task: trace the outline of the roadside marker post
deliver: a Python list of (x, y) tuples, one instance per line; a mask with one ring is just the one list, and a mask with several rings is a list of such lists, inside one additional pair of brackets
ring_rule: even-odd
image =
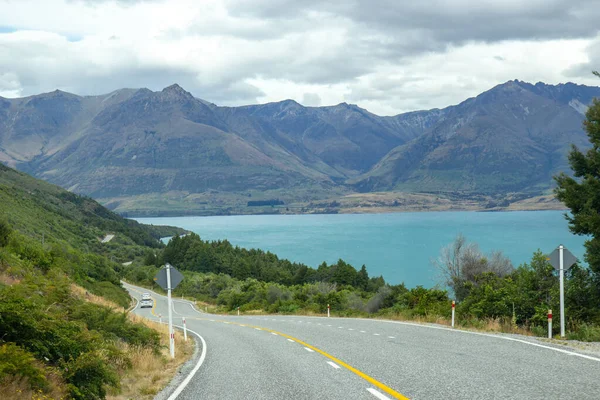
[(564, 298), (564, 271), (569, 269), (573, 264), (577, 262), (577, 258), (567, 249), (561, 244), (550, 255), (547, 259), (554, 268), (559, 271), (560, 304), (560, 334), (561, 338), (565, 338), (565, 321)]
[(187, 332), (186, 321), (185, 317), (182, 317), (184, 336), (184, 340), (187, 341)]
[(183, 280), (183, 275), (167, 262), (164, 267), (160, 269), (154, 278), (154, 281), (165, 290), (167, 291), (168, 305), (168, 321), (169, 341), (169, 345), (171, 358), (175, 358), (173, 321), (172, 318), (173, 309), (172, 296), (171, 291)]
[(451, 325), (453, 329), (455, 325), (455, 302), (453, 299), (452, 304), (452, 318)]
[(552, 311), (550, 308), (548, 311), (548, 338), (551, 339), (552, 337)]
[(240, 308), (238, 305), (237, 310), (237, 315), (240, 316)]
[(163, 324), (162, 323), (162, 314), (159, 314), (159, 323)]
[(327, 304), (327, 317), (330, 317), (330, 306), (331, 305)]

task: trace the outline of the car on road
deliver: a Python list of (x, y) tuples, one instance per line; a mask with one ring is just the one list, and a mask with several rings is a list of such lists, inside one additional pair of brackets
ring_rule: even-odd
[(142, 296), (142, 300), (151, 300), (151, 296), (150, 293), (143, 293)]
[(145, 299), (140, 302), (140, 308), (152, 308), (153, 306), (153, 301), (150, 299)]

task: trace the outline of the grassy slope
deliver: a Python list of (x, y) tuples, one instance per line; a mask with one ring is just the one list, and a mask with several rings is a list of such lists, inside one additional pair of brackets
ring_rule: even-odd
[[(65, 242), (78, 250), (112, 256), (115, 261), (125, 262), (136, 253), (151, 247), (160, 247), (159, 238), (184, 233), (183, 229), (172, 227), (158, 227), (142, 225), (134, 221), (125, 219), (103, 207), (92, 199), (75, 195), (57, 186), (50, 184), (4, 166), (0, 163), (0, 203), (2, 207), (0, 214), (13, 228), (30, 237), (49, 243)], [(108, 244), (103, 244), (99, 241), (108, 234), (114, 234), (115, 238)]]
[[(139, 352), (157, 357), (154, 362), (163, 365), (166, 360), (161, 354), (156, 334), (129, 321), (121, 311), (89, 303), (94, 293), (107, 297), (121, 306), (128, 306), (129, 296), (119, 285), (120, 263), (163, 246), (157, 238), (185, 232), (178, 228), (146, 226), (120, 217), (88, 198), (84, 198), (6, 167), (0, 164), (0, 290), (0, 378), (0, 389), (8, 398), (58, 398), (81, 398), (102, 397), (107, 390), (114, 395), (131, 392), (119, 389), (118, 381), (128, 374)], [(83, 286), (84, 298), (73, 290), (73, 281)], [(100, 238), (112, 233), (116, 237), (108, 243), (101, 243)], [(154, 384), (152, 389), (144, 388), (149, 396), (156, 391)], [(141, 399), (142, 392), (132, 396)]]

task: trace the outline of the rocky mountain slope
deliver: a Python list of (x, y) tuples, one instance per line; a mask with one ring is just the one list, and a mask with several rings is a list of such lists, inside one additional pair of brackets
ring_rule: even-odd
[(76, 192), (98, 198), (117, 207), (129, 198), (172, 195), (193, 197), (210, 193), (263, 196), (283, 195), (292, 200), (301, 193), (304, 200), (327, 197), (327, 193), (403, 190), (417, 192), (505, 193), (510, 192), (540, 193), (550, 188), (552, 175), (567, 168), (566, 155), (570, 142), (585, 147), (588, 141), (581, 126), (586, 108), (594, 96), (600, 96), (600, 88), (566, 84), (556, 86), (510, 81), (455, 106), (383, 117), (346, 103), (325, 107), (305, 107), (291, 100), (267, 104), (238, 107), (221, 107), (194, 97), (176, 84), (156, 93), (146, 89), (124, 89), (102, 96), (79, 96), (59, 91), (18, 99), (0, 99), (0, 161)]
[(512, 81), (496, 87), (476, 97), (444, 110), (445, 114), (432, 128), (415, 140), (395, 148), (367, 173), (351, 181), (361, 191), (411, 190), (428, 191), (453, 191), (491, 193), (500, 192), (526, 192), (538, 193), (548, 188), (552, 181), (552, 176), (561, 171), (568, 171), (566, 154), (571, 142), (581, 148), (589, 145), (582, 126), (585, 111), (594, 97), (600, 95), (600, 89), (570, 84), (553, 86), (540, 83), (533, 85), (524, 82)]

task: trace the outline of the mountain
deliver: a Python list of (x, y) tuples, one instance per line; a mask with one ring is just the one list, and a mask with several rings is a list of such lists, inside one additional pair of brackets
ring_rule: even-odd
[(555, 85), (531, 84), (514, 80), (497, 86), (456, 106), (382, 117), (350, 104), (322, 107), (305, 107), (292, 100), (239, 107), (222, 107), (195, 97), (176, 84), (157, 92), (146, 89), (122, 89), (103, 96), (79, 96), (59, 91), (17, 99), (0, 99), (0, 161), (77, 193), (89, 195), (120, 211), (185, 210), (206, 207), (207, 213), (240, 212), (252, 195), (256, 200), (282, 199), (286, 204), (340, 196), (347, 193), (376, 191), (449, 192), (500, 194), (510, 192), (540, 194), (551, 187), (553, 173), (568, 170), (566, 156), (570, 142), (585, 148), (587, 140), (582, 128), (584, 113), (592, 98), (600, 95), (600, 88), (568, 84)]
[(384, 191), (391, 190), (494, 193), (519, 192), (539, 193), (549, 188), (555, 173), (569, 170), (566, 154), (571, 143), (583, 148), (590, 146), (582, 127), (585, 112), (594, 97), (600, 96), (600, 89), (576, 85), (571, 83), (554, 86), (541, 83), (534, 85), (516, 80), (498, 86), (456, 106), (445, 108), (444, 116), (437, 121), (433, 127), (413, 141), (395, 148), (390, 152), (368, 172), (350, 181), (360, 191)]

